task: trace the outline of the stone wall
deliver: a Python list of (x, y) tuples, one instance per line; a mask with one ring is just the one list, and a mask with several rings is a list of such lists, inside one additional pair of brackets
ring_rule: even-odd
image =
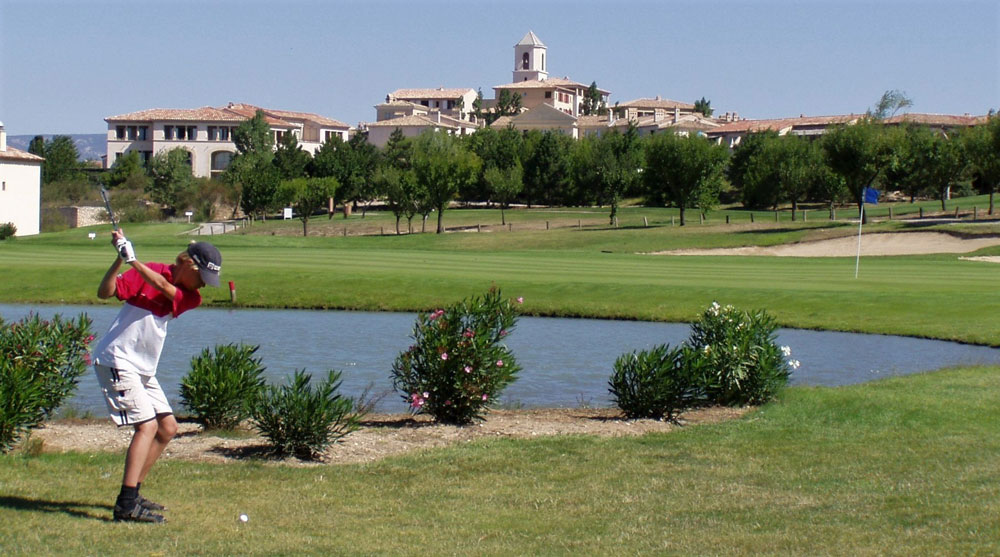
[(103, 207), (91, 207), (85, 206), (81, 207), (73, 206), (68, 207), (60, 207), (59, 212), (66, 220), (70, 228), (74, 228), (90, 226), (98, 224), (105, 224), (109, 222), (107, 212)]

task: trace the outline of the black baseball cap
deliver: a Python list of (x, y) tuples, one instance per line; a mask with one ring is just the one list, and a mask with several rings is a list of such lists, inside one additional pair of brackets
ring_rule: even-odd
[(215, 246), (207, 242), (192, 242), (187, 249), (187, 253), (197, 265), (199, 270), (200, 275), (205, 284), (215, 287), (219, 286), (219, 275), (221, 271), (221, 267), (222, 259), (221, 254)]

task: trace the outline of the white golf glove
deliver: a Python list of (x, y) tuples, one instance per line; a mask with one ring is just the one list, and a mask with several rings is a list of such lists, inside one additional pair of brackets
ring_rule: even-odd
[(132, 243), (123, 237), (116, 240), (115, 246), (118, 251), (120, 256), (126, 263), (130, 263), (136, 261), (134, 249)]

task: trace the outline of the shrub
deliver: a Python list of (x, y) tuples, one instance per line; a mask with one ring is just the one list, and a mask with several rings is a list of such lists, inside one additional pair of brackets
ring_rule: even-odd
[(0, 224), (0, 240), (4, 240), (8, 238), (14, 238), (17, 231), (16, 225), (10, 222)]
[(704, 386), (699, 372), (697, 355), (685, 344), (672, 348), (668, 345), (659, 345), (647, 351), (638, 351), (624, 354), (615, 361), (613, 374), (609, 382), (611, 393), (617, 405), (629, 419), (647, 418), (660, 419), (676, 423), (679, 413), (702, 402), (704, 398)]
[(297, 370), (287, 385), (280, 386), (268, 385), (264, 387), (258, 403), (251, 413), (256, 426), (268, 440), (274, 453), (278, 455), (292, 455), (305, 459), (316, 458), (324, 452), (328, 446), (357, 428), (360, 416), (352, 411), (354, 404), (352, 399), (343, 397), (338, 391), (340, 384), (340, 372), (329, 370), (327, 379), (312, 389), (309, 384), (311, 377), (302, 370)]
[(206, 348), (191, 360), (191, 370), (181, 381), (180, 395), (184, 405), (194, 414), (195, 420), (206, 429), (233, 429), (249, 416), (251, 410), (256, 403), (264, 384), (263, 374), (265, 370), (259, 358), (253, 358), (260, 345), (216, 345), (213, 352)]
[(512, 353), (501, 341), (512, 330), (518, 318), (514, 302), (502, 299), (499, 289), (491, 289), (487, 294), (465, 300), (450, 307), (418, 316), (413, 333), (414, 345), (398, 355), (392, 366), (393, 385), (415, 413), (424, 412), (443, 423), (466, 424), (480, 417), (503, 389), (515, 380), (519, 367)]
[(90, 333), (91, 320), (84, 313), (76, 319), (63, 319), (57, 315), (51, 320), (43, 320), (35, 314), (8, 325), (0, 319), (0, 448), (7, 450), (19, 435), (48, 417), (72, 395), (76, 388), (78, 379), (89, 363), (88, 344), (94, 337)]
[(786, 362), (783, 356), (790, 356), (790, 349), (778, 346), (775, 341), (777, 325), (772, 317), (762, 310), (753, 312), (737, 310), (731, 304), (723, 307), (714, 302), (692, 326), (692, 334), (687, 342), (692, 349), (697, 351), (700, 367), (706, 371), (705, 385), (709, 401), (724, 405), (762, 404), (773, 398), (787, 383), (792, 367), (798, 367), (798, 362), (793, 360)]

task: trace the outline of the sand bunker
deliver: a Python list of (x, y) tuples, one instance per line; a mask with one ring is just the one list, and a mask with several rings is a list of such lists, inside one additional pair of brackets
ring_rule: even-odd
[[(909, 232), (905, 233), (885, 233), (863, 234), (861, 238), (861, 256), (911, 255), (945, 253), (968, 253), (987, 247), (1000, 245), (1000, 237), (988, 237), (964, 239), (946, 233), (934, 232)], [(804, 257), (843, 257), (856, 256), (858, 252), (858, 239), (857, 235), (831, 239), (763, 247), (754, 246), (735, 248), (673, 250), (652, 253), (654, 255), (750, 255)]]

